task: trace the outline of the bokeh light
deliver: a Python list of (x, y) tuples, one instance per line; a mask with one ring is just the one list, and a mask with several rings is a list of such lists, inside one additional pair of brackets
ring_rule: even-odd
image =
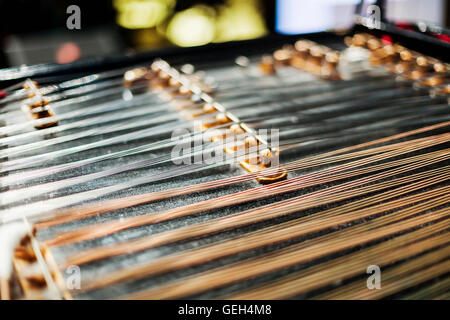
[[(163, 43), (162, 39), (166, 38), (175, 45), (186, 47), (204, 45), (213, 42), (220, 42), (258, 38), (264, 35), (268, 32), (261, 9), (260, 0), (226, 0), (221, 4), (215, 5), (197, 4), (184, 10), (175, 13), (176, 0), (113, 0), (117, 13), (117, 23), (123, 28), (136, 30), (137, 35), (133, 38), (138, 40), (136, 44), (138, 47), (158, 43)], [(146, 39), (147, 35), (156, 39)]]
[(259, 1), (255, 0), (249, 0), (245, 1), (237, 0), (229, 0), (226, 6), (220, 8), (216, 26), (216, 33), (215, 42), (222, 42), (236, 40), (241, 40), (257, 38), (263, 36), (268, 32), (262, 15), (259, 9)]
[(167, 30), (167, 36), (170, 41), (180, 46), (197, 46), (206, 44), (213, 41), (215, 34), (215, 21), (213, 16), (204, 6), (198, 6), (180, 12), (176, 14), (169, 23)]
[(175, 3), (175, 0), (114, 0), (114, 6), (118, 12), (117, 17), (117, 23), (121, 26), (128, 29), (138, 29), (151, 28), (156, 26), (166, 19), (171, 13)]

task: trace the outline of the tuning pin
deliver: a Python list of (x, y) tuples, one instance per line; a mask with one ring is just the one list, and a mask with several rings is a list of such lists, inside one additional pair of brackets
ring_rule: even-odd
[(26, 89), (30, 89), (34, 87), (37, 87), (38, 85), (39, 84), (35, 81), (28, 79), (27, 79), (23, 85), (23, 88)]
[(49, 100), (44, 98), (41, 96), (36, 99), (30, 103), (29, 102), (28, 106), (30, 110), (40, 107), (44, 107), (48, 105), (49, 104)]
[(152, 63), (150, 67), (150, 71), (155, 74), (159, 74), (158, 73), (161, 69), (161, 61), (156, 61)]
[(347, 47), (348, 47), (352, 46), (353, 42), (353, 37), (349, 36), (345, 36), (344, 38), (344, 42)]
[(156, 77), (150, 81), (150, 87), (156, 89), (163, 89), (168, 87), (169, 85), (170, 76), (166, 71), (160, 70), (159, 70)]
[(195, 67), (191, 64), (184, 64), (180, 69), (182, 73), (186, 74), (187, 75), (193, 75), (195, 71)]
[(248, 68), (250, 65), (250, 61), (248, 57), (244, 56), (238, 56), (235, 60), (235, 64), (242, 68)]
[(403, 74), (407, 72), (412, 71), (416, 66), (414, 57), (416, 56), (409, 50), (408, 50), (402, 46), (398, 45), (394, 46), (394, 47), (400, 59), (395, 63), (387, 66), (391, 72), (398, 74)]
[(384, 65), (395, 62), (396, 60), (396, 56), (398, 55), (395, 49), (392, 45), (386, 45), (372, 51), (369, 60), (370, 62), (373, 66)]
[(143, 68), (135, 68), (131, 70), (126, 71), (123, 76), (124, 82), (125, 87), (128, 87), (135, 83), (136, 81), (141, 80), (146, 80), (146, 76), (148, 75), (149, 71), (147, 68), (141, 67)]
[(257, 139), (253, 136), (249, 136), (244, 139), (246, 149), (247, 148), (253, 148), (255, 147), (259, 144)]
[(223, 124), (227, 123), (231, 121), (225, 113), (220, 113), (216, 115), (215, 120), (219, 123)]
[(274, 167), (278, 166), (279, 163), (278, 158), (280, 153), (278, 148), (264, 148), (259, 152), (259, 156), (258, 157), (259, 163), (262, 168), (267, 168)]
[(449, 69), (448, 64), (447, 67), (444, 63), (440, 62), (438, 62), (433, 65), (433, 67), (434, 71), (440, 73), (444, 73), (450, 70)]
[[(411, 68), (405, 72), (404, 72), (403, 76), (408, 79), (414, 80), (418, 80), (423, 78), (424, 77), (432, 71), (432, 65), (430, 62), (428, 57), (420, 56), (413, 54), (411, 57)], [(404, 51), (403, 53), (402, 51), (403, 55), (405, 55)], [(406, 55), (408, 58), (410, 57)]]
[(240, 125), (235, 123), (236, 124), (231, 125), (229, 129), (233, 134), (243, 134), (245, 132)]
[(37, 82), (30, 79), (27, 79), (24, 83), (22, 87), (27, 91), (27, 97), (30, 98), (31, 98), (39, 94), (38, 89), (38, 84)]
[(338, 64), (340, 55), (338, 51), (330, 51), (325, 54), (325, 58), (323, 61), (321, 68), (321, 75), (322, 77), (327, 79), (334, 80), (340, 79), (340, 77), (339, 73), (337, 69)]
[(367, 42), (370, 38), (371, 37), (367, 34), (355, 34), (352, 39), (352, 44), (353, 46), (362, 47), (366, 47)]
[(328, 50), (326, 47), (318, 45), (313, 45), (309, 50), (309, 55), (305, 63), (305, 70), (314, 74), (319, 75), (321, 74), (321, 71), (322, 63), (324, 59), (325, 55)]
[(431, 75), (433, 76), (426, 77), (420, 82), (426, 86), (433, 87), (438, 86), (444, 84), (447, 80), (445, 76), (439, 75)]
[(179, 87), (178, 92), (179, 95), (183, 96), (187, 96), (192, 94), (192, 90), (188, 87), (183, 85), (184, 86)]
[(376, 38), (371, 38), (367, 41), (366, 45), (369, 50), (376, 50), (382, 47), (382, 44), (380, 40)]
[(293, 53), (294, 51), (292, 46), (286, 46), (281, 49), (276, 50), (273, 54), (273, 57), (276, 62), (277, 63), (281, 65), (289, 65), (289, 63), (292, 57), (293, 57)]
[(309, 40), (298, 40), (297, 42), (296, 40), (294, 47), (296, 51), (300, 53), (304, 52), (308, 52), (308, 51), (311, 47), (315, 45), (315, 43)]
[(168, 81), (168, 86), (171, 87), (176, 88), (180, 88), (182, 85), (180, 81), (178, 79), (174, 78), (170, 78)]
[(430, 90), (430, 96), (433, 97), (442, 95), (445, 96), (450, 95), (450, 84), (446, 84), (442, 86), (438, 86), (437, 88), (432, 88), (434, 89)]
[(36, 107), (30, 110), (30, 113), (33, 119), (41, 119), (50, 117), (54, 116), (53, 112), (48, 108), (44, 106), (40, 106), (42, 107)]
[(414, 55), (411, 51), (406, 49), (407, 48), (403, 48), (403, 49), (399, 51), (401, 60), (404, 61), (409, 62), (414, 61)]
[(203, 106), (203, 110), (205, 113), (209, 113), (216, 112), (217, 110), (214, 105), (214, 103), (205, 103)]
[(275, 65), (273, 56), (268, 55), (264, 55), (259, 63), (259, 65), (258, 66), (262, 73), (266, 74), (267, 75), (272, 75), (276, 73)]
[[(54, 116), (53, 112), (49, 106), (49, 100), (44, 98), (40, 95), (36, 95), (36, 99), (35, 99), (30, 102), (23, 105), (22, 109), (27, 115), (27, 116), (33, 120), (37, 120), (41, 119), (50, 118)], [(50, 121), (42, 123), (36, 124), (34, 128), (41, 129), (57, 125), (58, 122), (56, 120)]]
[(306, 64), (306, 62), (309, 56), (309, 49), (316, 44), (308, 40), (299, 40), (294, 44), (295, 51), (292, 57), (290, 62), (291, 66), (292, 66), (299, 69), (304, 69)]

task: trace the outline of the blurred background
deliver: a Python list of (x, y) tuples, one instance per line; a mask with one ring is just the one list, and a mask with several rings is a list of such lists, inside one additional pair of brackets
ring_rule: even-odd
[[(259, 38), (273, 33), (290, 34), (312, 33), (332, 29), (344, 29), (352, 26), (355, 8), (360, 1), (354, 0), (86, 0), (0, 0), (0, 67), (49, 62), (65, 63), (92, 56), (135, 52), (145, 50), (153, 50), (170, 46), (192, 47), (212, 43)], [(385, 3), (386, 20), (401, 23), (422, 21), (432, 25), (445, 27), (449, 27), (449, 0), (390, 0)], [(66, 11), (70, 5), (77, 5), (80, 9), (81, 29), (69, 30), (66, 25), (67, 20), (71, 14)], [(366, 5), (375, 1), (365, 1)]]

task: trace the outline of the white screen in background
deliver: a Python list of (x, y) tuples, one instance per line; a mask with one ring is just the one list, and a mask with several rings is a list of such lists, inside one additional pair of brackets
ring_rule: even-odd
[[(352, 25), (354, 11), (355, 5), (360, 1), (356, 0), (277, 0), (276, 13), (276, 31), (283, 34), (296, 34), (316, 32), (322, 31), (333, 28), (346, 28)], [(388, 0), (386, 10), (387, 19), (393, 21), (422, 21), (441, 26), (444, 20), (444, 0)], [(365, 1), (366, 5), (371, 2)]]

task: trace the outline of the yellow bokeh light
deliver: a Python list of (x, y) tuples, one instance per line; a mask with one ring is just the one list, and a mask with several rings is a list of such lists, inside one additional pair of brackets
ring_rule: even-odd
[(267, 29), (265, 25), (264, 18), (258, 10), (258, 2), (249, 0), (247, 1), (228, 1), (228, 5), (221, 8), (217, 21), (217, 28), (215, 42), (222, 42), (236, 40), (242, 40), (260, 37), (267, 33)]
[(176, 0), (115, 0), (114, 5), (118, 12), (117, 15), (117, 23), (124, 28), (133, 29), (141, 29), (154, 27), (166, 19), (171, 12)]
[(167, 28), (167, 36), (169, 40), (178, 45), (184, 47), (204, 45), (213, 41), (215, 34), (215, 22), (213, 17), (201, 7), (194, 7), (180, 12), (174, 15)]
[[(220, 42), (258, 38), (266, 34), (267, 30), (263, 16), (260, 11), (260, 0), (226, 0), (224, 4), (213, 7), (205, 5), (198, 5), (172, 15), (176, 4), (176, 0), (113, 0), (113, 4), (117, 11), (117, 23), (124, 28), (141, 30), (155, 28), (157, 34), (164, 36), (174, 44), (186, 47), (204, 45), (211, 42)], [(155, 33), (147, 36), (155, 37)]]

